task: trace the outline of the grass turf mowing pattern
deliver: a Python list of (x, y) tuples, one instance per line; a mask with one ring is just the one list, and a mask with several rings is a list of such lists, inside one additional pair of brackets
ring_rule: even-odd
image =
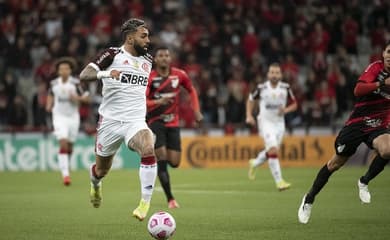
[[(299, 169), (295, 168), (283, 169), (284, 177), (293, 184), (291, 189), (281, 192), (277, 190), (268, 169), (262, 168), (258, 170), (256, 181), (247, 180), (247, 169), (179, 169), (170, 171), (174, 194), (181, 206), (180, 209), (169, 210), (163, 193), (157, 179), (157, 187), (153, 196), (151, 208), (148, 217), (154, 212), (161, 210), (169, 211), (177, 221), (177, 231), (172, 239), (185, 240), (220, 240), (233, 239), (237, 240), (286, 239), (387, 239), (390, 232), (390, 193), (389, 189), (390, 175), (388, 168), (371, 183), (372, 203), (368, 205), (361, 204), (358, 198), (357, 183), (358, 177), (365, 172), (366, 168), (347, 167), (334, 174), (324, 189), (318, 196), (312, 211), (312, 217), (307, 225), (298, 224), (297, 210), (303, 195), (309, 188), (319, 168)], [(72, 186), (64, 187), (58, 172), (11, 173), (7, 172), (0, 173), (0, 239), (27, 239), (31, 240), (60, 239), (84, 240), (89, 239), (151, 239), (146, 229), (147, 219), (140, 223), (130, 215), (140, 200), (138, 170), (119, 170), (110, 172), (103, 184), (103, 201), (100, 209), (94, 209), (89, 202), (89, 184), (87, 171), (72, 172)]]

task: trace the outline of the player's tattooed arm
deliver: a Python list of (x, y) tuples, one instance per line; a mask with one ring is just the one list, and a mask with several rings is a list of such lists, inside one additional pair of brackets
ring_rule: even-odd
[(83, 81), (93, 81), (98, 79), (107, 78), (113, 78), (118, 80), (120, 77), (120, 75), (121, 71), (115, 70), (100, 71), (96, 71), (96, 69), (89, 65), (85, 67), (80, 74), (80, 80)]
[(85, 67), (80, 74), (80, 80), (83, 81), (93, 81), (98, 79), (97, 77), (97, 73), (96, 69), (89, 65)]

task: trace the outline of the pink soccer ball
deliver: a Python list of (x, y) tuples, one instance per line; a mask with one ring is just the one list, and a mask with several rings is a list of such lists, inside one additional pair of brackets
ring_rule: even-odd
[(174, 233), (176, 229), (176, 224), (175, 220), (172, 215), (166, 212), (162, 211), (153, 214), (150, 218), (148, 222), (147, 228), (150, 234), (156, 239), (161, 240), (165, 240), (170, 238)]

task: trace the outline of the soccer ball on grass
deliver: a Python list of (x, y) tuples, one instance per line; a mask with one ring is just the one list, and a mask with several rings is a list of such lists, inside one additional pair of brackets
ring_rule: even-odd
[(153, 214), (150, 218), (148, 222), (147, 228), (149, 233), (156, 239), (161, 240), (165, 240), (170, 238), (174, 233), (176, 229), (176, 224), (175, 220), (172, 215), (166, 212), (161, 211)]

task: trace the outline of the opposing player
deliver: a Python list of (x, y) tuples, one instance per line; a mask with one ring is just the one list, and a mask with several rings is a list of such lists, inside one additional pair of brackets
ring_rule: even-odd
[(181, 158), (181, 145), (179, 123), (179, 96), (181, 87), (184, 87), (190, 95), (192, 104), (191, 108), (194, 110), (196, 121), (200, 122), (203, 118), (199, 108), (199, 102), (197, 92), (193, 86), (191, 80), (183, 70), (170, 66), (171, 60), (169, 49), (165, 47), (157, 48), (154, 59), (155, 65), (155, 69), (150, 73), (147, 94), (147, 102), (148, 110), (147, 119), (149, 126), (156, 136), (155, 148), (156, 156), (158, 160), (158, 176), (162, 187), (167, 198), (169, 208), (178, 208), (179, 205), (173, 196), (171, 189), (170, 179), (167, 166), (169, 165), (175, 169), (179, 166)]
[(256, 124), (253, 114), (256, 99), (259, 103), (259, 111), (258, 120), (259, 135), (263, 138), (265, 146), (264, 150), (260, 152), (256, 158), (249, 161), (249, 169), (248, 176), (252, 181), (255, 177), (255, 169), (267, 160), (277, 188), (281, 191), (289, 188), (291, 184), (287, 182), (282, 178), (282, 174), (278, 156), (278, 151), (285, 132), (285, 126), (284, 115), (297, 109), (297, 103), (288, 83), (282, 82), (282, 73), (280, 65), (278, 63), (274, 63), (269, 66), (267, 77), (267, 81), (259, 85), (249, 96), (246, 105), (246, 123), (252, 125)]
[(114, 156), (123, 141), (129, 149), (139, 153), (141, 160), (139, 174), (141, 189), (141, 199), (139, 205), (133, 212), (133, 216), (141, 221), (145, 218), (149, 209), (157, 173), (156, 158), (155, 160), (153, 135), (146, 123), (146, 90), (152, 65), (151, 58), (147, 53), (150, 43), (148, 30), (143, 20), (133, 18), (124, 22), (121, 28), (123, 39), (123, 45), (118, 48), (109, 48), (104, 51), (85, 67), (80, 76), (81, 80), (88, 81), (101, 79), (103, 83), (102, 93), (103, 97), (99, 110), (100, 117), (96, 139), (96, 163), (92, 165), (90, 170), (91, 186), (90, 199), (93, 206), (97, 208), (101, 205), (102, 197), (102, 179), (110, 170)]
[(298, 211), (298, 218), (299, 222), (305, 224), (309, 221), (313, 204), (316, 196), (325, 185), (332, 174), (345, 164), (349, 157), (354, 154), (358, 146), (363, 142), (370, 148), (374, 149), (377, 155), (372, 163), (368, 172), (358, 182), (360, 200), (364, 203), (369, 203), (371, 199), (368, 190), (367, 184), (373, 178), (382, 170), (390, 158), (390, 132), (389, 128), (390, 112), (390, 80), (389, 76), (390, 68), (390, 43), (387, 43), (382, 55), (385, 61), (378, 61), (370, 64), (359, 78), (354, 90), (354, 94), (357, 99), (351, 114), (335, 140), (335, 154), (319, 171), (315, 179), (309, 192), (304, 195)]
[(56, 69), (58, 77), (51, 81), (50, 91), (47, 98), (46, 107), (46, 112), (52, 112), (52, 118), (54, 130), (54, 133), (59, 143), (58, 163), (62, 176), (64, 185), (68, 187), (71, 183), (69, 164), (73, 148), (73, 143), (75, 142), (79, 129), (80, 124), (79, 105), (81, 103), (89, 103), (89, 93), (82, 90), (79, 79), (72, 76), (72, 72), (76, 65), (74, 59), (67, 57), (62, 57), (56, 63)]

